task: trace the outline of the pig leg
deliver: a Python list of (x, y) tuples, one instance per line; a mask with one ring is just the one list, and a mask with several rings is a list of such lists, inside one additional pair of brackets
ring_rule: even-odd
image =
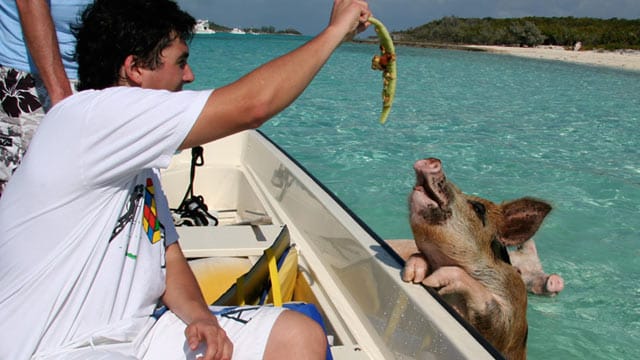
[[(476, 314), (484, 314), (488, 304), (494, 304), (493, 295), (481, 284), (466, 273), (463, 269), (454, 266), (442, 267), (427, 277), (429, 273), (429, 265), (425, 256), (419, 252), (414, 240), (391, 240), (386, 242), (401, 258), (405, 260), (405, 265), (402, 272), (402, 280), (406, 282), (420, 283), (437, 289), (440, 295), (446, 296), (450, 299), (454, 299), (461, 296), (466, 301), (460, 301), (454, 300), (451, 302), (454, 308), (463, 316), (468, 315), (468, 311), (472, 311)], [(465, 309), (460, 305), (465, 303), (468, 305)]]
[[(534, 240), (530, 239), (518, 247), (508, 248), (512, 265), (517, 268), (529, 292), (538, 295), (542, 295), (553, 296), (563, 290), (564, 286), (563, 278), (557, 274), (546, 274), (543, 270), (537, 252)], [(421, 283), (426, 277), (429, 267), (426, 259), (418, 250), (414, 240), (404, 239), (402, 240), (390, 240), (386, 242), (405, 262), (405, 266), (403, 270), (402, 277), (403, 281), (417, 283)]]
[(556, 274), (549, 275), (544, 272), (538, 255), (535, 243), (533, 239), (529, 239), (514, 249), (509, 249), (509, 255), (512, 265), (518, 269), (525, 284), (528, 291), (534, 294), (553, 296), (563, 290), (564, 284), (563, 278)]
[(395, 239), (391, 240), (386, 240), (385, 243), (396, 253), (404, 260), (407, 261), (411, 255), (418, 253), (420, 252), (416, 245), (415, 240), (411, 239)]
[(406, 282), (421, 283), (427, 276), (429, 268), (428, 263), (425, 256), (421, 254), (413, 239), (401, 239), (397, 240), (387, 240), (386, 243), (406, 262), (402, 271), (402, 280)]
[(420, 253), (416, 253), (409, 256), (405, 263), (402, 273), (402, 280), (406, 282), (421, 283), (427, 276), (429, 269), (428, 263), (426, 257)]
[[(498, 310), (498, 304), (492, 293), (484, 286), (479, 282), (471, 277), (466, 271), (461, 268), (454, 266), (441, 267), (428, 276), (429, 268), (426, 257), (420, 253), (414, 253), (406, 259), (405, 266), (402, 272), (402, 279), (406, 282), (421, 283), (425, 285), (436, 289), (441, 296), (448, 297), (450, 305), (463, 317), (477, 319), (481, 317), (486, 317), (488, 313), (490, 317), (494, 315), (493, 311)], [(463, 300), (456, 300), (461, 297)]]
[[(421, 282), (423, 284), (437, 290), (439, 294), (450, 299), (449, 303), (464, 317), (471, 320), (475, 323), (488, 321), (498, 321), (497, 314), (500, 313), (500, 303), (494, 294), (481, 283), (472, 277), (462, 268), (455, 266), (446, 266), (438, 269)], [(463, 301), (450, 300), (462, 297)]]

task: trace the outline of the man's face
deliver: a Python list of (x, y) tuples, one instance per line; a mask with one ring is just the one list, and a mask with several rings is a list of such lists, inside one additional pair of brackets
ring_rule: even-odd
[(161, 89), (173, 91), (177, 91), (181, 90), (184, 84), (194, 81), (194, 75), (187, 61), (189, 54), (189, 49), (186, 42), (177, 37), (161, 52), (161, 63), (155, 70), (142, 69), (142, 80), (141, 87), (151, 89)]

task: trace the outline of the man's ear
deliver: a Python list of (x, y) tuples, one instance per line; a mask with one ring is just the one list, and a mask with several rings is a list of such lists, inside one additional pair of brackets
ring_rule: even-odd
[(141, 86), (142, 80), (142, 68), (137, 64), (136, 59), (133, 55), (128, 55), (125, 59), (123, 65), (121, 69), (121, 77), (130, 85)]

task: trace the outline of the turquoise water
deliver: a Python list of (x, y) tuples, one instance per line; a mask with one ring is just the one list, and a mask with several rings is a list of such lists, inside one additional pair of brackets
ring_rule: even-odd
[[(397, 48), (399, 76), (396, 101), (386, 126), (379, 125), (381, 74), (369, 69), (370, 60), (378, 47), (364, 44), (343, 44), (306, 91), (290, 108), (261, 128), (327, 186), (384, 239), (410, 238), (406, 200), (414, 182), (413, 161), (430, 156), (441, 158), (447, 175), (464, 191), (499, 201), (532, 195), (552, 202), (554, 209), (535, 238), (545, 271), (560, 273), (565, 278), (565, 290), (555, 298), (529, 296), (529, 326), (528, 359), (640, 359), (640, 73), (480, 53), (401, 47)], [(196, 73), (196, 82), (187, 87), (197, 89), (224, 85), (266, 61), (298, 46), (307, 38), (280, 36), (238, 36), (219, 34), (194, 38), (190, 61)]]

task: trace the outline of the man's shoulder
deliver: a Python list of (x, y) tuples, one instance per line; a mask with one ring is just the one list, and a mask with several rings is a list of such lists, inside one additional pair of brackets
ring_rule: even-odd
[(50, 112), (50, 117), (58, 117), (75, 126), (119, 127), (127, 124), (135, 128), (139, 125), (146, 128), (155, 124), (163, 124), (170, 120), (178, 126), (182, 123), (186, 123), (189, 128), (202, 109), (211, 91), (195, 91), (185, 90), (176, 92), (120, 86), (107, 88), (102, 90), (84, 90), (67, 98), (54, 107)]
[[(90, 104), (93, 106), (105, 109), (118, 109), (129, 108), (133, 104), (140, 103), (141, 100), (156, 96), (162, 96), (155, 91), (143, 89), (136, 87), (116, 86), (98, 90), (91, 89), (80, 91), (65, 99), (60, 103), (66, 106), (76, 107), (79, 106), (87, 106)], [(122, 106), (117, 106), (118, 103)]]
[(198, 96), (197, 94), (210, 91), (202, 91), (184, 90), (173, 92), (167, 90), (155, 89), (150, 89), (132, 86), (114, 86), (97, 90), (93, 89), (83, 90), (71, 96), (80, 99), (99, 98), (122, 97), (134, 101), (146, 98), (158, 98), (181, 97)]

